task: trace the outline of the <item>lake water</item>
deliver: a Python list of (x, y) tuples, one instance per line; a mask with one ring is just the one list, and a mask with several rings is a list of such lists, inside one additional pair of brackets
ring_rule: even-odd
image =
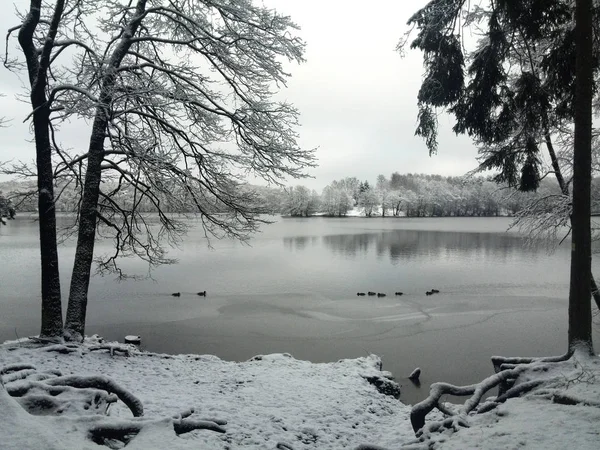
[[(227, 360), (245, 360), (259, 353), (288, 352), (298, 358), (317, 362), (356, 357), (373, 353), (383, 357), (384, 369), (391, 370), (402, 386), (402, 400), (411, 404), (426, 396), (430, 382), (445, 381), (462, 384), (474, 382), (493, 372), (489, 357), (496, 354), (526, 356), (562, 354), (566, 350), (569, 246), (564, 244), (551, 255), (543, 248), (528, 248), (517, 232), (506, 232), (510, 218), (431, 218), (415, 219), (349, 218), (273, 219), (277, 222), (263, 227), (248, 246), (231, 240), (212, 241), (213, 249), (208, 248), (201, 229), (194, 228), (180, 248), (168, 253), (180, 263), (162, 267), (153, 272), (153, 280), (116, 282), (112, 277), (93, 277), (90, 288), (87, 333), (120, 340), (127, 334), (140, 334), (145, 349), (158, 352), (214, 354)], [(40, 321), (38, 224), (23, 216), (0, 228), (0, 341), (38, 333)], [(75, 244), (69, 242), (60, 248), (63, 295), (66, 300)], [(422, 369), (422, 387), (415, 387), (405, 378), (417, 366)], [(145, 273), (144, 264), (129, 259), (124, 266), (131, 272)], [(388, 294), (384, 297), (357, 297), (356, 292), (374, 291)], [(99, 242), (98, 251), (110, 252), (110, 242)], [(434, 287), (441, 293), (426, 297), (424, 292)], [(206, 299), (195, 293), (207, 289)], [(400, 298), (393, 295), (397, 290), (405, 293)], [(181, 292), (181, 297), (171, 297), (171, 292)]]

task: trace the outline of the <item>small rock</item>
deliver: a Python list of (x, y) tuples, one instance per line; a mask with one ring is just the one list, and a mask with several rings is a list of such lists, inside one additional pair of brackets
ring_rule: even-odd
[(408, 378), (412, 381), (418, 381), (421, 373), (421, 369), (417, 367), (417, 368), (412, 371)]

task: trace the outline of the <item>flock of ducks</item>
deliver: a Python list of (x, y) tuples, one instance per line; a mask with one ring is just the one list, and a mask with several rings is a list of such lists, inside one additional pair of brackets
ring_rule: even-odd
[[(197, 295), (200, 296), (206, 297), (206, 290), (204, 291), (197, 292)], [(179, 297), (181, 296), (181, 292), (175, 292), (170, 295), (174, 297)]]
[[(371, 291), (366, 292), (368, 293), (362, 292), (358, 292), (356, 296), (367, 296), (365, 295), (371, 296), (384, 297), (388, 294), (382, 293), (378, 293)], [(436, 289), (431, 289), (430, 291), (426, 291), (426, 295), (429, 296), (441, 292)], [(204, 291), (197, 292), (197, 295), (205, 297), (207, 296), (206, 290)], [(170, 295), (174, 297), (181, 297), (181, 292), (175, 292)], [(402, 296), (404, 292), (395, 292), (395, 296)]]
[[(384, 297), (387, 295), (384, 293), (377, 293), (370, 291), (368, 293), (360, 292), (357, 293), (357, 296), (364, 296), (366, 295), (373, 296), (377, 295), (379, 297)], [(397, 291), (396, 295), (401, 295), (404, 293), (398, 292)]]
[[(384, 297), (388, 294), (382, 293), (378, 293), (371, 291), (366, 292), (368, 293), (362, 292), (357, 292), (357, 296), (367, 296), (365, 295), (371, 296)], [(439, 290), (435, 289), (431, 289), (430, 291), (426, 291), (426, 295), (429, 296), (440, 292)], [(397, 296), (402, 296), (404, 292), (395, 292), (396, 297)]]

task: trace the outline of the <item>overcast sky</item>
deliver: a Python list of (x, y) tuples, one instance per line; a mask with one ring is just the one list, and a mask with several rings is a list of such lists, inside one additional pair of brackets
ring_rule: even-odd
[[(446, 175), (462, 175), (476, 166), (476, 150), (468, 138), (455, 136), (451, 130), (451, 118), (440, 116), (439, 154), (430, 157), (423, 141), (414, 135), (417, 111), (416, 98), (423, 72), (422, 55), (416, 51), (409, 51), (403, 59), (394, 49), (407, 28), (406, 23), (409, 17), (427, 2), (423, 0), (372, 0), (368, 2), (347, 0), (265, 0), (266, 4), (290, 16), (301, 28), (300, 35), (307, 44), (304, 64), (291, 66), (292, 77), (282, 96), (297, 107), (301, 113), (300, 145), (305, 148), (317, 148), (318, 168), (309, 171), (314, 178), (297, 182), (319, 191), (335, 179), (352, 176), (373, 182), (380, 173), (388, 176), (393, 172), (436, 173)], [(22, 80), (2, 67), (0, 71), (0, 93), (5, 94), (0, 115), (12, 119), (8, 127), (0, 130), (0, 161), (15, 159), (32, 161), (35, 157), (28, 126), (21, 123), (27, 114), (27, 107), (16, 99), (17, 94), (25, 92)], [(86, 146), (89, 134), (85, 127), (73, 127), (69, 132), (69, 144)], [(0, 14), (0, 30), (5, 30), (19, 22), (12, 13), (12, 6)], [(3, 5), (26, 4), (24, 0), (3, 0)]]

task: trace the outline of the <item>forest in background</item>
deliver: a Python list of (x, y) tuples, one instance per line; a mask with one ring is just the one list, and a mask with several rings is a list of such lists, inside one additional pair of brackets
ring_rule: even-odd
[[(447, 176), (393, 172), (389, 178), (380, 174), (374, 182), (362, 181), (355, 176), (333, 181), (323, 189), (321, 193), (301, 185), (285, 187), (274, 187), (246, 185), (247, 192), (254, 194), (257, 209), (266, 214), (279, 214), (298, 217), (320, 215), (342, 217), (356, 209), (363, 216), (453, 217), (513, 216), (533, 202), (548, 196), (559, 195), (561, 191), (553, 180), (542, 180), (538, 192), (523, 192), (497, 183), (490, 178), (478, 176)], [(10, 200), (17, 213), (37, 211), (37, 195), (34, 183), (29, 181), (0, 181), (0, 204)], [(57, 196), (56, 205), (59, 212), (78, 212), (80, 196), (79, 187), (71, 184), (62, 185), (58, 183), (56, 187)], [(172, 213), (195, 213), (195, 204), (185, 201), (187, 193), (183, 190), (180, 195), (183, 200), (177, 209), (167, 206), (165, 212)], [(133, 190), (121, 187), (118, 196), (118, 202), (125, 208), (130, 208), (136, 199)], [(593, 180), (593, 211), (600, 212), (600, 179)], [(156, 206), (143, 198), (138, 206), (141, 212), (156, 212)], [(206, 205), (218, 213), (218, 203), (212, 202)]]

